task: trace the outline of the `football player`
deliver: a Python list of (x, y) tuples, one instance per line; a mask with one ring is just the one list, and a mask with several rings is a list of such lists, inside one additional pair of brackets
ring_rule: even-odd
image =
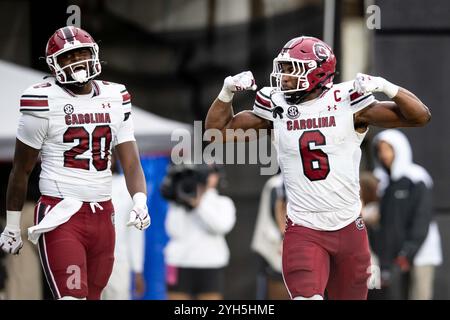
[[(283, 275), (287, 288), (292, 299), (323, 299), (326, 291), (329, 299), (366, 299), (368, 290), (367, 283), (370, 260), (367, 233), (360, 215), (361, 207), (359, 192), (359, 169), (361, 154), (360, 145), (370, 125), (385, 127), (408, 127), (423, 126), (429, 122), (431, 117), (429, 110), (413, 93), (380, 77), (358, 74), (355, 80), (338, 84), (332, 83), (335, 73), (336, 59), (330, 47), (319, 39), (303, 36), (288, 41), (273, 62), (270, 87), (264, 87), (257, 92), (253, 109), (233, 114), (232, 101), (235, 92), (241, 90), (255, 90), (255, 81), (250, 71), (225, 78), (222, 90), (210, 107), (206, 120), (206, 128), (229, 129), (273, 129), (273, 142), (277, 149), (279, 162), (287, 192), (287, 223), (283, 246)], [(371, 93), (383, 92), (391, 101), (377, 101)]]
[(151, 225), (147, 207), (146, 184), (134, 135), (130, 95), (124, 85), (94, 79), (101, 73), (98, 45), (86, 31), (71, 25), (57, 30), (49, 39), (46, 48), (46, 60), (54, 79), (27, 88), (20, 99), (21, 116), (18, 127), (13, 167), (10, 176), (7, 191), (7, 224), (0, 238), (0, 247), (7, 253), (18, 254), (23, 244), (20, 234), (20, 219), (30, 173), (41, 153), (41, 171), (39, 183), (41, 197), (35, 208), (35, 226), (28, 230), (29, 240), (38, 244), (41, 263), (49, 285), (55, 299), (98, 299), (110, 276), (114, 259), (114, 210), (111, 201), (111, 181), (110, 158), (112, 147), (116, 150), (124, 171), (128, 190), (134, 201), (128, 224), (142, 230)]

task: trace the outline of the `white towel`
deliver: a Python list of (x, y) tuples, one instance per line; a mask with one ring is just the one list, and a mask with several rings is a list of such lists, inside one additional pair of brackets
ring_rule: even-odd
[(53, 230), (58, 226), (68, 221), (72, 215), (79, 211), (83, 203), (81, 201), (71, 198), (64, 198), (50, 210), (40, 222), (36, 225), (32, 227), (28, 228), (28, 238), (32, 243), (36, 245), (41, 234)]

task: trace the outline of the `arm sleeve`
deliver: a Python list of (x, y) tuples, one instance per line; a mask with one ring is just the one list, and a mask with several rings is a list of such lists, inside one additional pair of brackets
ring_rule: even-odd
[(47, 118), (37, 117), (33, 115), (27, 113), (23, 113), (19, 119), (19, 122), (16, 136), (20, 141), (29, 146), (35, 149), (40, 150), (44, 141), (47, 136), (49, 122)]
[(270, 121), (274, 120), (273, 116), (271, 99), (270, 98), (270, 94), (271, 88), (269, 87), (264, 87), (256, 93), (255, 101), (253, 107), (253, 113), (260, 117)]
[(233, 202), (230, 198), (216, 194), (215, 192), (207, 191), (203, 196), (197, 209), (197, 213), (205, 224), (209, 229), (212, 233), (221, 234), (226, 234), (231, 231), (234, 226), (236, 219), (236, 215), (235, 217), (236, 210)]
[(426, 237), (432, 217), (432, 203), (431, 190), (424, 185), (423, 181), (414, 186), (413, 196), (412, 199), (417, 199), (412, 207), (413, 212), (410, 218), (409, 225), (407, 232), (406, 239), (399, 254), (399, 255), (406, 256), (411, 263)]

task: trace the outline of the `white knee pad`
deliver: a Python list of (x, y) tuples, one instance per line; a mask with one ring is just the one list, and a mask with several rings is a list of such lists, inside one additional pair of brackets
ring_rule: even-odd
[(310, 297), (306, 297), (298, 296), (293, 298), (293, 300), (323, 300), (323, 297), (321, 295), (317, 294), (315, 295), (314, 295)]
[(86, 298), (78, 298), (70, 296), (64, 296), (59, 299), (57, 300), (86, 300)]

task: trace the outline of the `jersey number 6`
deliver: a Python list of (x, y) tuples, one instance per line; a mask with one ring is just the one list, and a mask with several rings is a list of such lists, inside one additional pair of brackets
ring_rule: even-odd
[(311, 149), (311, 144), (314, 144), (314, 146), (320, 146), (326, 144), (326, 140), (324, 135), (318, 130), (313, 130), (304, 132), (299, 139), (299, 148), (303, 167), (304, 175), (311, 181), (324, 180), (328, 175), (330, 171), (328, 155), (320, 149)]
[[(71, 143), (79, 139), (79, 144), (64, 152), (64, 166), (67, 167), (88, 170), (90, 169), (90, 159), (78, 159), (77, 156), (81, 155), (89, 149), (89, 145), (91, 141), (92, 161), (93, 165), (97, 171), (102, 171), (107, 169), (108, 162), (108, 158), (110, 151), (112, 136), (110, 127), (106, 125), (101, 126), (96, 126), (92, 133), (92, 139), (91, 139), (88, 131), (83, 127), (69, 127), (63, 135), (63, 143)], [(102, 138), (104, 141), (103, 149), (104, 155), (102, 158)]]

